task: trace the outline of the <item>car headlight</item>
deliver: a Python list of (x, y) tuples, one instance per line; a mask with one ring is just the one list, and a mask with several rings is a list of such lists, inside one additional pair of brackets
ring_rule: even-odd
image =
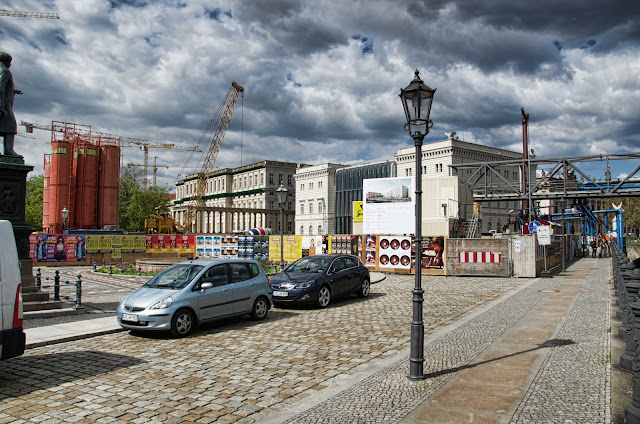
[(172, 298), (173, 297), (169, 296), (165, 298), (164, 298), (152, 305), (149, 309), (165, 309), (169, 307), (172, 303)]
[(313, 284), (310, 282), (304, 282), (302, 283), (298, 283), (296, 286), (296, 288), (308, 288)]

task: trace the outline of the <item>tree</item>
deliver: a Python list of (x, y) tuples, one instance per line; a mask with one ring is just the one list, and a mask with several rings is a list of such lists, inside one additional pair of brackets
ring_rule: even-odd
[(120, 207), (119, 208), (119, 228), (131, 232), (144, 232), (144, 220), (148, 218), (150, 214), (155, 214), (158, 207), (163, 211), (168, 211), (169, 201), (167, 194), (168, 190), (161, 187), (150, 187), (146, 189), (142, 187), (144, 176), (143, 170), (139, 168), (131, 168), (123, 167), (121, 170), (119, 192)]
[(628, 197), (626, 198), (611, 198), (605, 199), (605, 209), (613, 208), (611, 203), (619, 204), (622, 202), (624, 229), (623, 229), (625, 233), (629, 232), (637, 236), (640, 230), (640, 197)]
[(37, 231), (41, 231), (43, 226), (43, 201), (44, 179), (44, 175), (36, 175), (27, 179), (26, 184), (25, 220), (30, 227)]

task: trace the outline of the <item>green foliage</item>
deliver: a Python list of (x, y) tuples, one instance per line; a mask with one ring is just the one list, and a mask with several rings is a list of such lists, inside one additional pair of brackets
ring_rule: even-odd
[(44, 175), (36, 175), (27, 179), (26, 184), (25, 220), (31, 228), (37, 231), (41, 231), (43, 223), (43, 201), (44, 179)]
[[(605, 199), (605, 209), (612, 209), (612, 203), (618, 204), (622, 201), (623, 217), (625, 232), (630, 228), (636, 229), (635, 230), (636, 235), (640, 229), (640, 197), (630, 197), (626, 198), (615, 198)], [(609, 221), (610, 223), (614, 214), (609, 215)]]
[(159, 207), (164, 211), (168, 211), (169, 201), (167, 194), (168, 190), (161, 187), (153, 187), (143, 188), (144, 174), (143, 170), (138, 168), (129, 168), (123, 167), (121, 171), (120, 180), (119, 203), (120, 201), (119, 216), (119, 227), (124, 230), (132, 232), (144, 232), (144, 221), (151, 214), (156, 213), (156, 208)]

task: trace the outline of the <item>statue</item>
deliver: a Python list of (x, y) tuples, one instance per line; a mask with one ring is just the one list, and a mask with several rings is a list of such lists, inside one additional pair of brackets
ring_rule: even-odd
[(4, 140), (4, 156), (20, 156), (13, 150), (15, 134), (17, 133), (17, 126), (13, 110), (13, 105), (15, 94), (22, 94), (22, 92), (14, 89), (14, 84), (11, 72), (9, 70), (12, 61), (12, 57), (8, 53), (0, 52), (0, 135)]

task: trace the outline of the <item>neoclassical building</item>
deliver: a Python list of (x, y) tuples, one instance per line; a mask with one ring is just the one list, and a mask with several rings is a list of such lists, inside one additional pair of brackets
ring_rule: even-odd
[[(448, 139), (422, 144), (422, 174), (423, 178), (434, 177), (458, 176), (463, 182), (469, 175), (457, 175), (449, 165), (519, 159), (523, 158), (521, 153), (463, 141), (455, 137), (456, 132), (446, 132)], [(508, 220), (510, 210), (521, 209), (521, 201), (492, 201), (480, 203), (481, 217), (479, 223), (479, 232), (499, 231)], [(415, 175), (415, 146), (398, 149), (394, 156), (397, 166), (397, 173), (398, 177), (407, 176)], [(517, 186), (520, 182), (521, 177), (518, 171), (508, 171), (504, 178)], [(535, 169), (530, 170), (535, 179)]]
[[(275, 233), (279, 233), (279, 217), (280, 211), (275, 192), (281, 181), (288, 191), (288, 197), (284, 208), (285, 222), (284, 232), (289, 235), (294, 233), (296, 187), (294, 176), (301, 164), (275, 161), (263, 161), (239, 167), (219, 169), (206, 176), (206, 190), (202, 199), (205, 204), (197, 209), (195, 222), (191, 226), (191, 232), (200, 233), (227, 233), (240, 232), (259, 227), (268, 228)], [(193, 174), (176, 182), (176, 199), (170, 209), (173, 217), (182, 223), (188, 205), (196, 191), (197, 175)]]

